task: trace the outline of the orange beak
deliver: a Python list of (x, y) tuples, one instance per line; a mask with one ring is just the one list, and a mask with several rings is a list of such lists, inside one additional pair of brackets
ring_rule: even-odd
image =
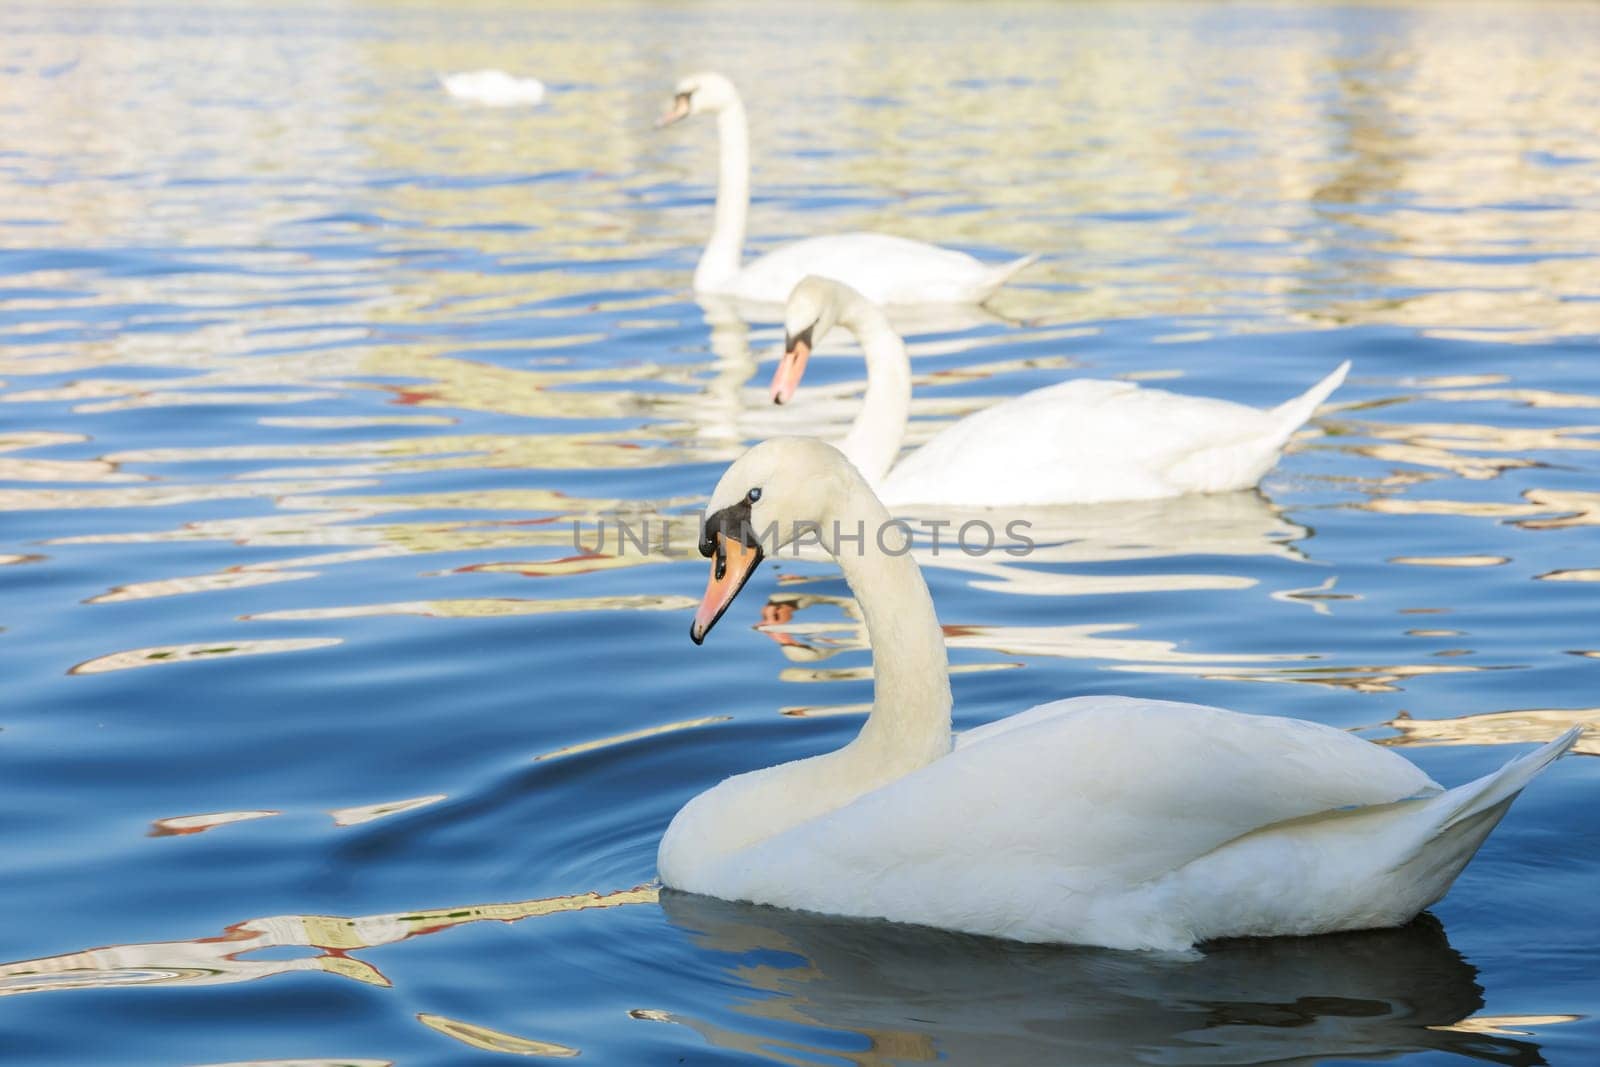
[(772, 397), (775, 404), (785, 404), (791, 399), (802, 378), (811, 350), (811, 346), (808, 340), (796, 338), (782, 356), (772, 382)]
[(661, 115), (654, 124), (657, 129), (669, 126), (687, 117), (690, 113), (691, 104), (689, 94), (683, 93), (676, 96), (666, 112)]
[(705, 593), (692, 623), (690, 637), (698, 646), (737, 596), (762, 559), (761, 548), (751, 548), (738, 541), (717, 532), (710, 576)]

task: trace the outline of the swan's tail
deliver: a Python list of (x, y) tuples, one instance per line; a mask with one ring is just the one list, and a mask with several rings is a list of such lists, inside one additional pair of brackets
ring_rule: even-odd
[(1345, 361), (1304, 393), (1263, 413), (1261, 419), (1251, 419), (1243, 433), (1233, 426), (1221, 430), (1218, 442), (1184, 455), (1167, 473), (1168, 480), (1186, 492), (1213, 493), (1254, 487), (1275, 463), (1286, 442), (1317, 408), (1345, 379), (1351, 363)]
[(1426, 888), (1424, 907), (1442, 897), (1523, 788), (1572, 746), (1583, 731), (1576, 726), (1536, 750), (1511, 761), (1489, 775), (1429, 798), (1407, 824), (1410, 839), (1392, 870), (1405, 872), (1405, 881)]
[[(1206, 931), (1207, 938), (1260, 932), (1264, 921), (1278, 933), (1303, 934), (1401, 925), (1443, 897), (1524, 787), (1574, 744), (1582, 729), (1575, 727), (1541, 748), (1510, 761), (1492, 773), (1454, 789), (1378, 805), (1339, 809), (1263, 828), (1225, 847), (1195, 865), (1203, 879), (1234, 878), (1238, 886), (1232, 918)], [(1261, 876), (1275, 865), (1283, 869), (1281, 878)]]
[(987, 299), (1023, 270), (1039, 260), (1040, 254), (1034, 253), (986, 270), (978, 287), (980, 302)]
[(1274, 419), (1283, 430), (1285, 439), (1308, 420), (1319, 405), (1331, 395), (1344, 381), (1351, 365), (1348, 360), (1343, 362), (1329, 374), (1305, 392), (1271, 409)]
[(1582, 733), (1583, 727), (1574, 726), (1553, 740), (1535, 750), (1509, 762), (1489, 775), (1438, 795), (1429, 802), (1430, 807), (1437, 809), (1438, 821), (1433, 833), (1440, 836), (1447, 835), (1498, 808), (1502, 810), (1530, 781), (1571, 748)]

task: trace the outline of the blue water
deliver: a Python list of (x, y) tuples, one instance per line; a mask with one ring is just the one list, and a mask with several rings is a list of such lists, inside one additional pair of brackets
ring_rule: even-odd
[[(930, 567), (962, 728), (1065, 694), (1115, 692), (1312, 718), (1397, 747), (1445, 784), (1479, 775), (1574, 723), (1600, 723), (1600, 459), (1600, 14), (1593, 6), (863, 5), (812, 13), (779, 6), (160, 5), (130, 2), (0, 8), (0, 841), (0, 1048), (7, 1063), (424, 1065), (577, 1054), (592, 1063), (953, 1063), (1593, 1062), (1600, 1008), (1600, 741), (1589, 739), (1531, 786), (1445, 900), (1403, 931), (1215, 947), (1200, 961), (1029, 947), (655, 894), (654, 849), (675, 809), (723, 776), (843, 744), (870, 698), (869, 658), (836, 571), (804, 562), (763, 570), (702, 649), (686, 639), (703, 561), (574, 548), (573, 523), (688, 516), (772, 410), (756, 405), (779, 332), (694, 303), (687, 280), (708, 227), (715, 168), (710, 124), (650, 130), (678, 75), (721, 68), (745, 89), (756, 161), (751, 243), (865, 227), (930, 239), (987, 257), (1047, 254), (986, 316), (913, 336), (919, 416), (935, 421), (1073, 374), (1132, 377), (1182, 391), (1271, 405), (1350, 358), (1353, 376), (1254, 495), (1082, 512), (1065, 542), (997, 572)], [(486, 66), (531, 73), (551, 87), (538, 110), (479, 110), (446, 99), (434, 74)], [(845, 345), (807, 374), (817, 426), (841, 427), (861, 364)]]

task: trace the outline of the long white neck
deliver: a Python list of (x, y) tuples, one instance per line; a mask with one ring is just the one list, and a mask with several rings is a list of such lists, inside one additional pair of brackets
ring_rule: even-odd
[(717, 113), (719, 145), (719, 174), (713, 228), (694, 275), (693, 283), (696, 290), (713, 290), (739, 272), (745, 236), (749, 199), (749, 148), (746, 115), (741, 101), (736, 96)]
[(854, 334), (863, 350), (867, 368), (867, 386), (860, 411), (839, 447), (876, 490), (888, 474), (898, 457), (907, 429), (912, 386), (909, 361), (903, 342), (894, 331), (880, 308), (860, 296), (852, 296), (840, 316), (840, 322)]
[[(868, 643), (874, 654), (874, 700), (872, 710), (858, 737), (838, 754), (854, 753), (887, 782), (947, 754), (951, 743), (951, 697), (945, 641), (930, 594), (919, 567), (902, 543), (904, 527), (889, 526), (889, 511), (862, 485), (845, 502), (836, 519), (842, 536), (835, 557), (860, 606)], [(832, 541), (833, 530), (825, 523), (823, 539)], [(862, 543), (844, 540), (864, 531)]]
[[(836, 558), (861, 607), (867, 638), (874, 651), (874, 704), (857, 738), (834, 752), (736, 776), (693, 799), (674, 819), (662, 841), (657, 865), (667, 885), (697, 892), (724, 893), (743, 870), (736, 853), (843, 806), (948, 754), (951, 746), (951, 698), (944, 638), (923, 575), (909, 554), (893, 555), (879, 547), (878, 536), (891, 517), (863, 483), (853, 476), (847, 482), (855, 491), (821, 524), (824, 540), (832, 541), (834, 525), (848, 538), (861, 530), (863, 542), (845, 541)], [(889, 550), (899, 551), (901, 530), (889, 526), (882, 535)]]

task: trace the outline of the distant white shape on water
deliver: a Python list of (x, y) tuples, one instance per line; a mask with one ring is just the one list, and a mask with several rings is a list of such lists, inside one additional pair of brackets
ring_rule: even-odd
[(489, 69), (439, 75), (439, 81), (449, 95), (456, 99), (487, 106), (501, 107), (532, 106), (539, 104), (545, 96), (545, 85), (535, 78), (515, 76), (500, 70)]

